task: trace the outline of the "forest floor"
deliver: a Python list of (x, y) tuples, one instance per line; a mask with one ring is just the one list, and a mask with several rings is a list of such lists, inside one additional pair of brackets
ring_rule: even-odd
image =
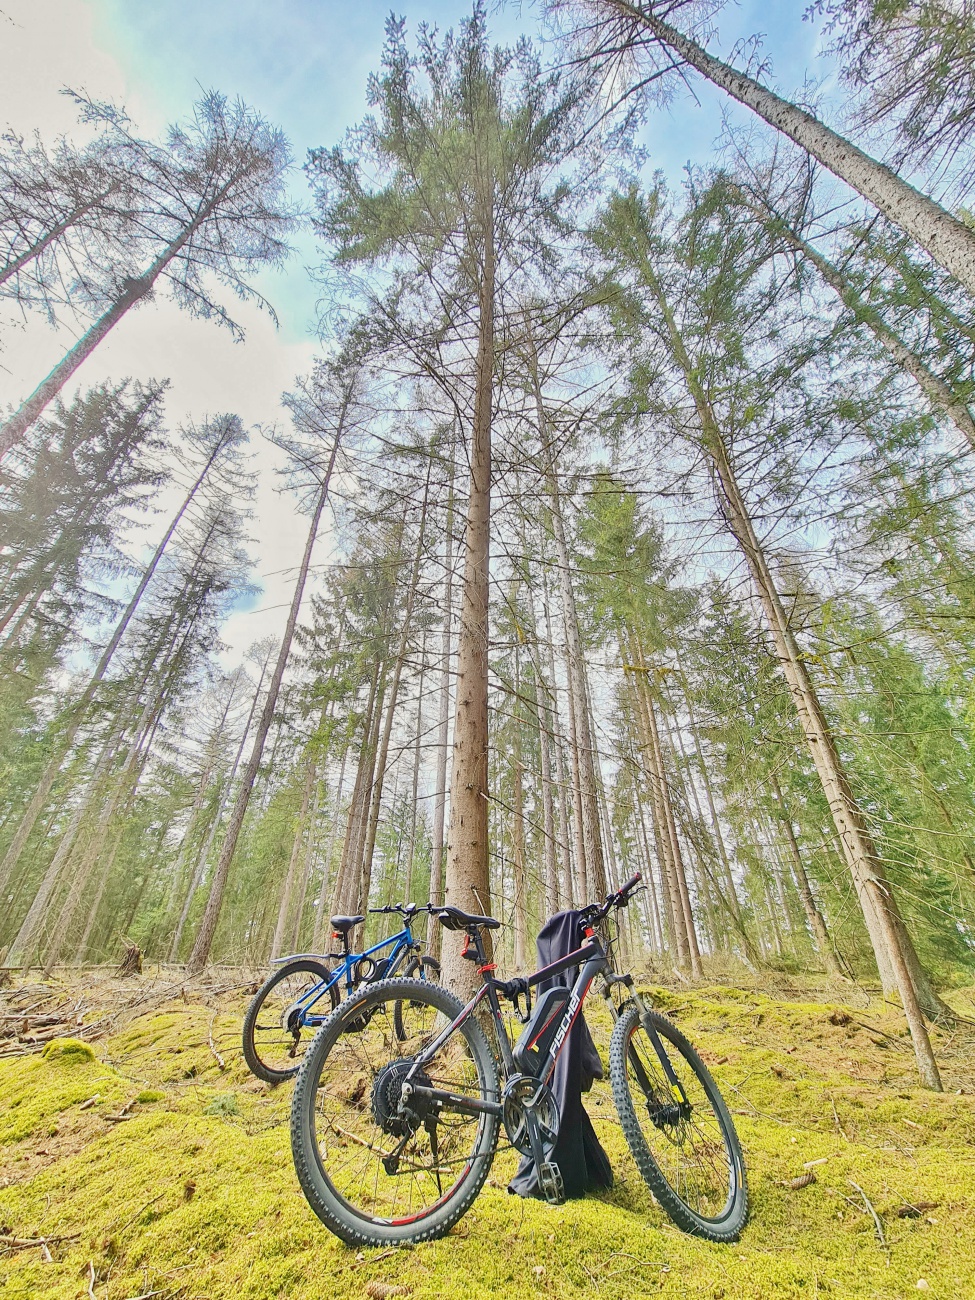
[[(947, 1092), (938, 1096), (917, 1088), (912, 1054), (898, 1010), (852, 986), (827, 988), (784, 978), (738, 987), (654, 988), (655, 999), (699, 1046), (731, 1105), (746, 1153), (753, 1214), (739, 1243), (718, 1247), (680, 1234), (651, 1200), (625, 1147), (607, 1083), (597, 1084), (585, 1102), (614, 1166), (617, 1184), (610, 1193), (556, 1208), (506, 1195), (515, 1155), (503, 1149), (476, 1205), (447, 1237), (411, 1250), (350, 1251), (327, 1232), (308, 1208), (293, 1173), (288, 1134), (289, 1088), (270, 1089), (249, 1076), (239, 1050), (240, 1020), (254, 982), (243, 973), (218, 971), (196, 981), (166, 969), (125, 981), (101, 972), (73, 972), (45, 983), (23, 983), (0, 993), (0, 1296), (33, 1300), (213, 1300), (412, 1297), (416, 1300), (593, 1296), (611, 1300), (650, 1295), (726, 1300), (928, 1296), (954, 1300), (975, 1299), (975, 1035), (966, 1027), (936, 1037)], [(975, 989), (948, 995), (958, 1012), (975, 1018)], [(604, 1057), (609, 1020), (598, 1006), (589, 1017)]]

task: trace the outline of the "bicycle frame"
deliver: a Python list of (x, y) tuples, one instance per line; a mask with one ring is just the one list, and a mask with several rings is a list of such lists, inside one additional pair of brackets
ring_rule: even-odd
[[(410, 922), (406, 921), (402, 930), (388, 937), (361, 953), (328, 953), (329, 958), (342, 960), (330, 979), (314, 985), (295, 1002), (287, 1014), (296, 1009), (301, 1009), (303, 1023), (310, 1026), (323, 1024), (328, 1013), (317, 1015), (308, 1014), (319, 1000), (345, 979), (347, 995), (354, 990), (353, 975), (356, 965), (361, 961), (392, 946), (385, 976), (392, 976), (407, 953), (419, 950), (419, 946), (412, 933)], [(305, 953), (276, 959), (272, 964), (279, 965), (305, 957), (320, 961), (321, 954)]]
[[(598, 976), (603, 975), (601, 994), (615, 1020), (619, 1014), (610, 992), (615, 984), (624, 985), (638, 1007), (675, 1099), (681, 1104), (687, 1104), (687, 1097), (653, 1024), (646, 1016), (643, 1000), (633, 987), (632, 975), (615, 975), (600, 940), (590, 926), (585, 932), (586, 942), (579, 948), (527, 977), (530, 987), (576, 966), (580, 968), (555, 1035), (533, 1078), (542, 1086), (547, 1085), (555, 1071), (557, 1060), (592, 984)], [(495, 967), (487, 962), (479, 932), (474, 932), (473, 939), (483, 984), (453, 1021), (417, 1055), (404, 1081), (403, 1101), (412, 1095), (437, 1104), (443, 1109), (467, 1113), (503, 1114), (503, 1103), (461, 1096), (439, 1089), (413, 1084), (412, 1079), (436, 1054), (446, 1041), (486, 998), (489, 1005), (503, 1062), (503, 1082), (507, 1084), (516, 1077), (523, 1077), (517, 1069), (508, 1035), (505, 1029), (498, 993), (506, 985), (489, 974)]]

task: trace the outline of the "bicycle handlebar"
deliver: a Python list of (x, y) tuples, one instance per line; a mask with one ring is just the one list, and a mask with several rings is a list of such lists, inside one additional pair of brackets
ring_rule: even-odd
[(419, 912), (433, 912), (440, 909), (431, 904), (421, 904), (407, 903), (405, 904), (391, 904), (380, 907), (368, 908), (369, 913), (398, 913), (404, 917), (413, 915)]
[(594, 922), (604, 919), (613, 908), (621, 908), (628, 905), (634, 893), (641, 884), (642, 878), (642, 873), (638, 872), (617, 891), (607, 896), (605, 902), (601, 905), (592, 904), (582, 910), (583, 916), (588, 920)]

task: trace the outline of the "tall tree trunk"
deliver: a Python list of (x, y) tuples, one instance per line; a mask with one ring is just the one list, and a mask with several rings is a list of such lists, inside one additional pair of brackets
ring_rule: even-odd
[(169, 524), (99, 659), (95, 669), (79, 700), (72, 706), (69, 724), (47, 764), (37, 788), (0, 865), (0, 895), (6, 889), (29, 837), (50, 793), (66, 755), (70, 750), (88, 709), (169, 542), (221, 451), (227, 447), (227, 439), (220, 439)]
[[(464, 575), (457, 657), (456, 709), (453, 738), (445, 902), (469, 911), (491, 912), (488, 829), (488, 676), (490, 525), (492, 458), (491, 449), (494, 363), (495, 261), (496, 257), (492, 187), (481, 177), (482, 264), (479, 291), (478, 345), (475, 366), (475, 396), (470, 451), (471, 474), (464, 548)], [(442, 940), (443, 982), (456, 992), (473, 991), (478, 977), (471, 963), (462, 960), (459, 937), (447, 931)]]
[(0, 428), (0, 459), (18, 442), (71, 377), (115, 326), (133, 306), (151, 294), (158, 277), (175, 258), (226, 195), (230, 185), (229, 180), (197, 213), (178, 236), (166, 246), (140, 277), (125, 280), (115, 301), (68, 352), (14, 414)]
[(301, 874), (301, 883), (294, 913), (294, 917), (289, 940), (292, 951), (299, 951), (299, 947), (305, 913), (308, 889), (312, 876), (316, 854), (316, 832), (318, 827), (323, 779), (316, 779), (309, 819), (304, 838), (304, 850)]
[(948, 416), (971, 449), (975, 452), (975, 419), (962, 397), (926, 364), (884, 320), (880, 312), (860, 295), (851, 281), (810, 243), (805, 240), (768, 206), (748, 203), (757, 215), (770, 223), (771, 229), (814, 266), (858, 322), (865, 326), (883, 347), (898, 367), (914, 381), (934, 408)]
[(315, 918), (312, 937), (312, 951), (320, 952), (323, 944), (328, 910), (327, 903), (332, 882), (332, 865), (345, 777), (349, 746), (347, 740), (343, 750), (335, 796), (332, 806), (329, 830), (329, 837), (322, 868), (322, 876), (315, 909)]
[[(84, 797), (79, 799), (53, 858), (45, 872), (33, 901), (10, 948), (7, 958), (10, 965), (20, 964), (33, 956), (46, 912), (72, 850), (78, 831), (102, 780), (122, 745), (127, 729), (120, 720), (115, 731), (104, 745), (88, 783)], [(138, 685), (133, 696), (133, 701), (138, 701), (155, 665), (161, 661), (165, 663), (172, 655), (187, 620), (182, 618), (181, 625), (168, 628), (157, 640), (155, 648), (143, 666)], [(150, 706), (145, 705), (135, 731), (133, 744), (138, 745), (141, 739), (140, 733), (151, 713)]]
[[(513, 731), (511, 759), (512, 773), (512, 817), (511, 826), (512, 848), (514, 960), (515, 970), (519, 972), (526, 970), (527, 950), (527, 897), (525, 871), (524, 789), (524, 768), (522, 760), (521, 720), (515, 712), (511, 720)], [(516, 703), (520, 698), (521, 687), (519, 655), (516, 648), (515, 653), (514, 699)]]
[(559, 843), (562, 866), (562, 892), (565, 905), (570, 908), (585, 902), (584, 898), (576, 897), (574, 886), (575, 872), (572, 842), (574, 831), (573, 819), (569, 804), (569, 783), (564, 757), (566, 748), (559, 706), (559, 691), (555, 661), (555, 648), (547, 580), (543, 567), (542, 582), (543, 611), (546, 631), (547, 670), (550, 687), (552, 736), (556, 784), (559, 794)]
[[(665, 887), (662, 881), (658, 882), (653, 870), (653, 856), (650, 850), (650, 843), (639, 785), (634, 775), (633, 786), (633, 796), (637, 818), (636, 825), (646, 871), (649, 899), (648, 918), (655, 951), (662, 956), (668, 948), (668, 937), (661, 911), (662, 893)], [(657, 857), (658, 871), (661, 872), (659, 851)]]
[(704, 76), (794, 142), (871, 203), (893, 223), (908, 234), (971, 293), (975, 296), (975, 232), (930, 198), (913, 188), (888, 166), (877, 161), (804, 110), (773, 93), (753, 79), (713, 57), (701, 46), (654, 14), (656, 0), (648, 0), (642, 5), (623, 0), (602, 0), (605, 7), (646, 30)]
[(669, 838), (671, 849), (671, 861), (677, 893), (675, 903), (683, 919), (690, 969), (693, 977), (699, 980), (703, 976), (695, 920), (692, 908), (682, 848), (678, 834), (671, 786), (656, 716), (655, 703), (646, 678), (646, 706), (651, 738), (655, 751), (661, 789), (661, 800), (666, 832)]
[(44, 962), (44, 977), (48, 977), (61, 955), (64, 943), (90, 880), (96, 863), (100, 857), (107, 861), (113, 861), (122, 835), (121, 828), (116, 832), (114, 848), (108, 853), (104, 852), (111, 822), (120, 803), (129, 805), (149, 755), (146, 751), (133, 747), (124, 767), (115, 780), (105, 800), (87, 848), (72, 872), (68, 892), (60, 907), (55, 925), (50, 937)]
[(307, 762), (302, 789), (300, 808), (288, 866), (282, 890), (276, 923), (271, 945), (270, 958), (272, 962), (280, 955), (290, 917), (292, 896), (296, 872), (307, 827), (308, 814), (313, 791), (317, 778), (317, 761)]
[(785, 832), (786, 842), (790, 854), (793, 874), (814, 943), (829, 975), (843, 978), (843, 971), (835, 953), (825, 920), (815, 901), (799, 847), (791, 817), (788, 812), (777, 776), (773, 772), (771, 783), (780, 814), (780, 822)]
[(221, 909), (230, 867), (260, 764), (290, 652), (314, 546), (344, 428), (344, 421), (351, 396), (348, 392), (339, 418), (329, 462), (318, 492), (284, 634), (276, 663), (259, 721), (251, 754), (245, 767), (211, 884), (211, 888), (188, 964), (191, 973), (201, 971), (208, 960)]
[[(451, 654), (453, 599), (454, 459), (452, 447), (445, 530), (445, 575), (444, 616), (441, 646), (441, 670), (436, 748), (437, 757), (432, 832), (430, 890), (430, 903), (440, 905), (443, 901), (444, 855), (444, 834), (447, 793), (447, 771), (451, 681)], [(440, 956), (442, 928), (432, 912), (427, 920), (427, 949), (436, 959)]]
[(950, 1009), (936, 996), (919, 962), (863, 814), (855, 798), (823, 710), (742, 495), (716, 419), (680, 333), (670, 305), (648, 260), (642, 266), (669, 335), (673, 356), (680, 369), (697, 414), (703, 447), (711, 467), (719, 509), (745, 558), (771, 630), (780, 665), (785, 676), (811, 756), (820, 779), (858, 896), (868, 895), (874, 907), (889, 964), (893, 969), (914, 1045), (922, 1082), (936, 1090), (942, 1088), (919, 999), (923, 999), (932, 1016), (951, 1016)]
[[(704, 756), (697, 722), (686, 677), (681, 672), (682, 692), (688, 714), (692, 739), (703, 786), (714, 840), (717, 847), (722, 871), (722, 878), (729, 905), (733, 908), (740, 922), (742, 917), (736, 886), (733, 876), (724, 835), (718, 815), (712, 786)], [(748, 956), (757, 960), (757, 955), (742, 922), (740, 930), (746, 946), (751, 945)], [(718, 889), (719, 898), (725, 891)]]
[(653, 703), (646, 682), (647, 669), (642, 663), (642, 654), (633, 642), (630, 652), (632, 665), (628, 665), (635, 676), (634, 693), (645, 739), (641, 748), (645, 755), (644, 765), (649, 781), (653, 814), (653, 829), (670, 923), (670, 930), (677, 964), (686, 969), (691, 969), (693, 964), (691, 941), (680, 878), (683, 873), (679, 844), (672, 830), (673, 816), (670, 806), (670, 793)]
[(209, 856), (220, 827), (236, 776), (260, 697), (264, 679), (268, 669), (273, 646), (273, 642), (262, 665), (258, 683), (253, 696), (245, 726), (241, 734), (230, 770), (228, 774), (204, 844), (197, 855), (195, 865), (185, 894), (181, 911), (170, 945), (168, 955), (168, 962), (177, 961), (182, 939), (196, 892), (202, 882)]
[(423, 733), (423, 704), (427, 649), (427, 626), (424, 622), (422, 633), (419, 674), (417, 692), (416, 730), (412, 769), (412, 782), (410, 806), (410, 842), (404, 894), (405, 900), (410, 901), (412, 897), (416, 859), (418, 822), (419, 779), (421, 766), (421, 744)]
[(430, 480), (429, 467), (420, 516), (416, 555), (409, 579), (400, 638), (395, 662), (370, 802), (367, 835), (360, 869), (358, 911), (368, 906), (371, 883), (373, 858), (380, 817), (381, 803), (393, 723), (397, 705), (402, 674), (412, 629), (413, 612), (421, 563), (424, 550), (424, 537)]
[(365, 842), (371, 790), (373, 786), (386, 685), (387, 662), (377, 656), (374, 663), (363, 721), (363, 738), (360, 746), (356, 772), (345, 831), (342, 856), (333, 889), (331, 912), (335, 914), (352, 914), (358, 901), (363, 846)]
[(544, 714), (538, 700), (538, 688), (536, 684), (534, 704), (537, 727), (540, 759), (540, 793), (542, 802), (544, 843), (543, 848), (546, 914), (551, 917), (560, 907), (558, 863), (556, 849), (554, 803), (552, 789), (553, 782), (551, 756), (551, 739), (547, 721), (547, 709)]
[(530, 358), (531, 377), (540, 439), (548, 457), (547, 478), (564, 626), (572, 751), (576, 781), (576, 800), (583, 861), (576, 866), (576, 891), (582, 901), (602, 897), (606, 891), (606, 878), (595, 776), (594, 749), (585, 667), (565, 529), (561, 494), (556, 473), (554, 453), (545, 412), (536, 356), (533, 351)]

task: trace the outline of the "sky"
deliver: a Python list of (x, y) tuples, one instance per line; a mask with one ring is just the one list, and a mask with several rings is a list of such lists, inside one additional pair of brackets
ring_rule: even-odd
[[(168, 122), (185, 117), (202, 90), (214, 89), (246, 101), (287, 133), (299, 168), (310, 147), (335, 145), (366, 110), (366, 78), (378, 65), (388, 5), (378, 0), (116, 0), (0, 0), (0, 128), (28, 136), (37, 129), (46, 141), (75, 130), (74, 109), (60, 91), (67, 86), (122, 104), (145, 135), (159, 135)], [(304, 270), (320, 260), (312, 235), (304, 234), (289, 266), (258, 281), (279, 314), (280, 327), (255, 308), (235, 303), (235, 317), (246, 327), (246, 342), (238, 343), (212, 322), (193, 320), (161, 298), (131, 312), (75, 375), (69, 392), (109, 379), (169, 377), (168, 424), (234, 411), (248, 427), (284, 425), (279, 398), (310, 367), (316, 352), (316, 301), (321, 291)], [(228, 667), (257, 638), (280, 632), (307, 526), (276, 478), (277, 452), (255, 437), (260, 475), (254, 526), (258, 596), (232, 615), (225, 630)], [(774, 84), (792, 93), (809, 77), (827, 79), (830, 66), (819, 57), (820, 31), (801, 17), (807, 0), (742, 0), (723, 11), (711, 51), (729, 57), (738, 41), (760, 32)], [(686, 162), (706, 163), (728, 104), (715, 90), (697, 85), (697, 99), (684, 94), (649, 121), (645, 136), (650, 169), (660, 169), (677, 185)], [(13, 408), (31, 391), (85, 326), (54, 330), (41, 320), (4, 322), (0, 340), (0, 406)], [(499, 43), (511, 43), (523, 33), (538, 37), (538, 11), (527, 3), (490, 6), (491, 35)], [(396, 7), (410, 22), (451, 27), (470, 10), (457, 0), (412, 0)], [(307, 206), (310, 200), (299, 169), (293, 176), (294, 195)], [(168, 500), (159, 502), (158, 530), (165, 528)], [(317, 564), (328, 558), (327, 536), (316, 551)]]

